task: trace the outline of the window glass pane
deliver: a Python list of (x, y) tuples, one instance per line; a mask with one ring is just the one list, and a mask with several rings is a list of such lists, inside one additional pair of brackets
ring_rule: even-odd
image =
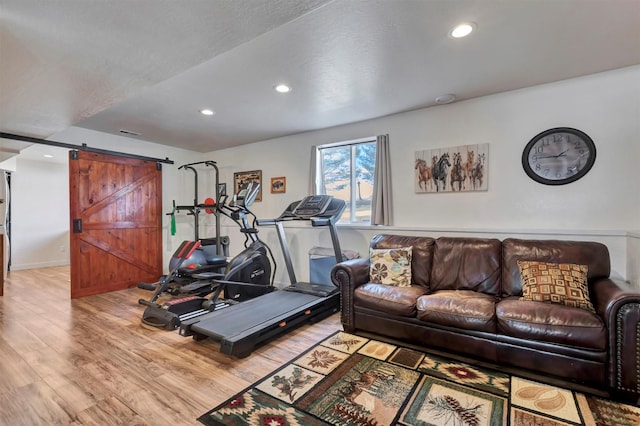
[(355, 222), (364, 222), (369, 223), (371, 219), (371, 206), (373, 191), (376, 145), (375, 143), (360, 144), (355, 146), (355, 176), (356, 194), (355, 207), (356, 209)]
[(375, 141), (360, 143), (354, 143), (323, 148), (319, 148), (320, 165), (319, 176), (320, 187), (319, 192), (345, 201), (347, 206), (339, 222), (356, 223), (370, 223), (376, 151), (376, 145)]
[(322, 185), (323, 183), (322, 193), (344, 200), (348, 205), (339, 221), (349, 221), (351, 212), (351, 156), (349, 147), (342, 146), (340, 147), (321, 149), (322, 157)]

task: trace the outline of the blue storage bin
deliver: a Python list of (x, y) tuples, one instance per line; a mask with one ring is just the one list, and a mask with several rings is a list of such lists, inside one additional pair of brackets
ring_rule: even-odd
[[(330, 276), (331, 270), (336, 263), (335, 254), (333, 248), (323, 247), (312, 247), (309, 252), (309, 261), (310, 283), (315, 284), (333, 285)], [(342, 259), (347, 260), (360, 257), (357, 252), (350, 250), (342, 250)]]

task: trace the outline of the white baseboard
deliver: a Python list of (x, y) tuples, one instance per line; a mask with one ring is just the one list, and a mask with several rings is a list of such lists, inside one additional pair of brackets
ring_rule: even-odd
[(68, 260), (56, 260), (58, 261), (41, 262), (37, 263), (23, 264), (11, 264), (11, 270), (22, 270), (42, 268), (58, 266), (65, 266), (70, 264)]

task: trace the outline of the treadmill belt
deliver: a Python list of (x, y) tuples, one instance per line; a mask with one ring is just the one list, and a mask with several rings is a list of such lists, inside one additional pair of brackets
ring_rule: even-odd
[(306, 304), (318, 301), (318, 296), (300, 293), (284, 291), (275, 291), (210, 314), (197, 323), (192, 325), (192, 329), (197, 332), (205, 331), (207, 335), (221, 338), (238, 334), (244, 331), (272, 321), (281, 321), (283, 316), (287, 316), (292, 311), (298, 310)]
[(338, 292), (339, 290), (336, 286), (330, 285), (307, 283), (303, 282), (299, 282), (289, 286), (284, 289), (286, 291), (297, 292), (301, 293), (314, 295), (320, 297), (325, 297), (329, 296)]

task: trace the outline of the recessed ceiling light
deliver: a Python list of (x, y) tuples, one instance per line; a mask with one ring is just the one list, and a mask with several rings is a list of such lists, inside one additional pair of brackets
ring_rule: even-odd
[(275, 86), (274, 87), (274, 88), (277, 92), (282, 93), (287, 93), (291, 91), (291, 87), (285, 84), (279, 84)]
[(46, 158), (53, 158), (53, 155), (49, 154), (44, 154), (43, 156)]
[(454, 38), (460, 38), (468, 36), (475, 28), (477, 24), (470, 22), (466, 22), (458, 25), (453, 28), (449, 33), (450, 36)]
[(436, 104), (447, 104), (453, 102), (456, 98), (457, 97), (453, 94), (447, 94), (439, 96), (435, 100)]
[(199, 111), (201, 112), (200, 113), (207, 116), (211, 116), (215, 114), (215, 112), (213, 110), (209, 109), (203, 109)]

